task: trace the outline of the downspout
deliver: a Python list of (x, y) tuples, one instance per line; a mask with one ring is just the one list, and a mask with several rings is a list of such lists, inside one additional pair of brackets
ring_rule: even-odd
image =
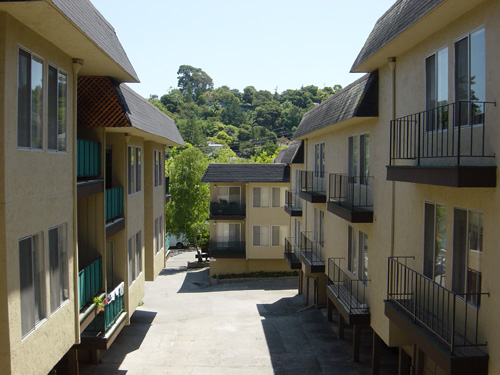
[(72, 149), (73, 167), (73, 244), (74, 253), (73, 251), (73, 268), (74, 276), (73, 280), (74, 284), (74, 304), (76, 313), (75, 336), (75, 344), (80, 344), (81, 340), (80, 335), (80, 323), (78, 317), (79, 308), (78, 287), (78, 271), (79, 267), (78, 262), (78, 222), (77, 215), (78, 217), (77, 192), (77, 174), (76, 170), (77, 166), (77, 110), (78, 74), (84, 62), (80, 59), (75, 58), (73, 61), (73, 119), (72, 123), (73, 125)]
[[(391, 238), (390, 255), (391, 257), (395, 256), (395, 218), (396, 200), (395, 196), (396, 192), (396, 185), (395, 181), (391, 181), (391, 188)], [(391, 121), (396, 119), (396, 57), (389, 57), (388, 60), (389, 67), (391, 71), (392, 79), (392, 88), (391, 86), (392, 96)]]

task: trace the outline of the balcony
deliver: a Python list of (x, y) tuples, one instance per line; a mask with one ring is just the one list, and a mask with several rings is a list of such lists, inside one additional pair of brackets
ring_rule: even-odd
[(77, 142), (77, 198), (80, 199), (100, 193), (104, 191), (104, 182), (102, 178), (100, 178), (101, 174), (101, 143), (79, 139)]
[(246, 258), (245, 241), (223, 241), (211, 240), (209, 246), (209, 253), (210, 257), (223, 258)]
[(310, 171), (300, 171), (300, 187), (301, 185), (300, 197), (305, 200), (311, 203), (326, 203), (326, 186), (325, 176), (324, 172)]
[(235, 202), (228, 202), (224, 200), (219, 200), (219, 202), (210, 202), (210, 220), (244, 220), (246, 216), (246, 205)]
[(108, 238), (117, 233), (125, 228), (124, 210), (123, 201), (123, 187), (118, 187), (116, 188), (106, 189), (105, 196), (105, 209), (106, 231), (106, 237)]
[(299, 248), (296, 244), (295, 246), (294, 238), (285, 238), (285, 248), (284, 257), (290, 267), (290, 269), (301, 269), (301, 262), (299, 258)]
[(322, 250), (322, 246), (318, 242), (310, 240), (306, 234), (307, 233), (301, 233), (300, 248), (299, 257), (302, 263), (304, 263), (306, 267), (306, 271), (309, 273), (324, 273), (325, 269), (325, 264), (323, 258)]
[(78, 279), (79, 301), (79, 311), (80, 309), (79, 318), (81, 332), (85, 329), (95, 317), (97, 313), (96, 305), (93, 301), (93, 297), (104, 297), (104, 293), (102, 291), (103, 282), (102, 263), (102, 258), (99, 258), (79, 272)]
[(328, 320), (332, 321), (332, 313), (333, 305), (339, 312), (339, 337), (343, 339), (343, 332), (344, 324), (353, 325), (353, 353), (354, 361), (359, 361), (360, 341), (360, 326), (370, 326), (370, 312), (365, 300), (365, 286), (368, 280), (360, 280), (352, 278), (340, 268), (340, 258), (330, 258), (328, 261), (328, 284), (327, 288), (328, 306)]
[(449, 104), (433, 109), (402, 117), (391, 121), (390, 130), (390, 163), (387, 167), (387, 180), (454, 187), (496, 187), (496, 166), (489, 139), (493, 134), (487, 134), (487, 108), (496, 103), (486, 102), (459, 102)]
[(285, 204), (284, 208), (287, 213), (291, 216), (295, 216), (300, 217), (302, 216), (302, 202), (300, 197), (297, 193), (292, 191), (286, 190), (285, 195)]
[(488, 355), (480, 349), (487, 344), (479, 339), (479, 308), (467, 301), (473, 298), (477, 299), (481, 295), (490, 295), (486, 293), (457, 294), (408, 267), (407, 262), (411, 257), (391, 257), (388, 261), (388, 272), (387, 299), (385, 303), (385, 315), (411, 340), (447, 374), (488, 374)]
[(81, 346), (87, 348), (102, 350), (107, 350), (110, 346), (126, 323), (126, 317), (127, 313), (123, 311), (124, 309), (124, 284), (122, 281), (117, 287), (106, 296), (106, 303), (103, 308), (104, 311), (100, 311), (81, 336)]
[(373, 223), (373, 207), (369, 182), (373, 178), (370, 176), (351, 176), (344, 174), (330, 174), (329, 179), (329, 197), (327, 207), (328, 211), (352, 223)]

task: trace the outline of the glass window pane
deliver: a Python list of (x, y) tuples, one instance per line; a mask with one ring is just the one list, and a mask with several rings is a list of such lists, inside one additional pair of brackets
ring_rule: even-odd
[(280, 226), (272, 226), (272, 246), (279, 246), (280, 244)]
[(452, 289), (454, 293), (463, 294), (465, 291), (465, 281), (466, 259), (467, 235), (468, 231), (467, 224), (467, 211), (459, 208), (455, 208), (454, 211), (453, 244), (453, 262)]
[(38, 322), (45, 318), (45, 276), (44, 267), (43, 244), (43, 238), (42, 234), (38, 234), (33, 236), (33, 252), (34, 274), (34, 282), (35, 300), (35, 321)]
[(141, 231), (139, 231), (136, 235), (136, 248), (135, 246), (136, 254), (136, 272), (135, 276), (137, 279), (137, 277), (142, 271), (142, 248)]
[(359, 234), (359, 263), (360, 274), (359, 276), (360, 280), (364, 280), (364, 281), (368, 280), (368, 235), (360, 231)]
[(33, 269), (32, 246), (32, 239), (30, 237), (19, 241), (19, 262), (20, 288), (21, 310), (21, 321), (22, 335), (24, 336), (34, 328), (35, 324), (34, 306), (35, 300), (34, 290)]
[(265, 187), (261, 188), (261, 207), (269, 207), (269, 188)]
[(58, 228), (50, 229), (48, 233), (49, 247), (49, 261), (50, 283), (50, 300), (51, 312), (54, 312), (60, 305), (62, 301), (61, 273), (61, 263), (59, 247), (59, 238)]
[(263, 246), (269, 246), (269, 227), (267, 226), (261, 226), (260, 229), (260, 245)]
[[(471, 34), (470, 39), (470, 100), (483, 102), (486, 100), (485, 93), (485, 32), (483, 28)], [(483, 112), (483, 106), (478, 104), (476, 105), (472, 104), (472, 124), (482, 124), (484, 115)]]
[(458, 124), (463, 125), (468, 124), (468, 107), (466, 103), (462, 104), (458, 104), (469, 100), (469, 69), (468, 46), (468, 39), (467, 37), (455, 43), (455, 100), (457, 104), (459, 113), (459, 119)]
[(31, 95), (30, 91), (31, 85), (31, 56), (26, 52), (22, 50), (19, 50), (18, 83), (18, 147), (30, 147), (31, 143), (31, 117), (30, 113), (31, 103)]
[(133, 237), (132, 237), (128, 239), (128, 271), (129, 285), (131, 285), (135, 278), (134, 273), (134, 262), (133, 243)]
[(41, 149), (43, 144), (43, 63), (33, 57), (32, 61), (31, 82), (31, 148)]
[(272, 207), (280, 207), (281, 201), (280, 203), (281, 197), (281, 189), (278, 187), (273, 187), (272, 190)]
[(240, 187), (229, 187), (229, 202), (232, 203), (232, 202), (240, 204)]
[(130, 194), (135, 192), (135, 155), (133, 147), (128, 147), (128, 193)]
[(67, 75), (59, 71), (58, 76), (58, 122), (57, 135), (58, 151), (66, 151), (67, 135)]
[(142, 165), (141, 156), (141, 150), (140, 148), (136, 148), (136, 173), (137, 171), (136, 180), (136, 190), (137, 192), (141, 191), (142, 187), (141, 182), (141, 163)]
[(48, 72), (48, 150), (57, 150), (58, 121), (58, 84), (57, 69), (49, 65)]
[(253, 190), (253, 207), (261, 207), (261, 188), (257, 187), (254, 187)]

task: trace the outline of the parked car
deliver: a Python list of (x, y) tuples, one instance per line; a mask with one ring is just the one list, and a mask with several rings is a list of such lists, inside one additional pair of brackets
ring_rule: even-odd
[(169, 246), (169, 248), (174, 248), (181, 249), (189, 247), (189, 242), (186, 237), (185, 235), (176, 236), (172, 234), (167, 234), (167, 239)]

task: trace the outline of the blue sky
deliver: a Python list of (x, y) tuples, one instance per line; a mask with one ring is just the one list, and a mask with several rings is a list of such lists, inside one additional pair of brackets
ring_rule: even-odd
[(141, 84), (131, 84), (132, 88), (145, 97), (155, 94), (161, 96), (177, 84), (177, 71), (180, 65), (190, 65), (202, 69), (213, 78), (215, 88), (224, 85), (241, 90), (252, 84), (257, 90), (282, 91), (312, 84), (321, 87), (339, 84), (345, 86), (360, 76), (349, 72), (351, 66), (378, 18), (393, 4), (395, 0), (255, 0), (250, 1), (232, 0), (142, 0), (91, 0), (96, 7), (113, 26), (141, 80)]

